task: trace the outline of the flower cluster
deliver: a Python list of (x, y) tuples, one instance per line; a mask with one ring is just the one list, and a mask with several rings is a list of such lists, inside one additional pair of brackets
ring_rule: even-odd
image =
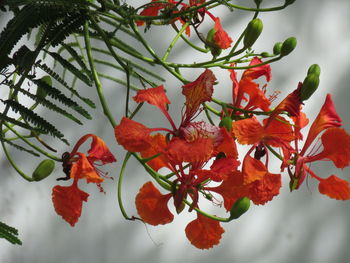
[[(243, 73), (239, 81), (235, 70), (230, 70), (230, 76), (233, 84), (232, 91), (232, 102), (224, 103), (212, 98), (216, 78), (212, 71), (207, 69), (194, 81), (181, 87), (185, 99), (185, 103), (180, 124), (176, 126), (167, 109), (169, 101), (162, 86), (140, 90), (133, 98), (136, 103), (147, 103), (156, 106), (164, 115), (172, 128), (150, 128), (125, 116), (115, 128), (116, 141), (128, 151), (132, 152), (142, 160), (147, 170), (157, 183), (169, 193), (162, 194), (151, 181), (145, 183), (140, 189), (135, 201), (138, 214), (145, 223), (155, 225), (171, 223), (174, 217), (168, 207), (170, 199), (177, 213), (181, 213), (187, 204), (189, 212), (195, 211), (197, 215), (196, 219), (189, 223), (185, 229), (186, 236), (193, 245), (201, 249), (208, 249), (219, 243), (224, 230), (220, 225), (220, 221), (227, 222), (238, 217), (250, 207), (244, 200), (250, 200), (257, 205), (263, 205), (278, 195), (281, 187), (281, 174), (269, 173), (269, 160), (271, 153), (281, 160), (281, 172), (287, 170), (291, 180), (290, 186), (292, 190), (298, 189), (308, 174), (320, 182), (318, 191), (332, 198), (344, 200), (350, 199), (350, 187), (348, 182), (333, 175), (325, 179), (317, 176), (307, 164), (319, 160), (330, 160), (340, 169), (350, 164), (350, 135), (341, 127), (341, 121), (328, 94), (326, 100), (310, 129), (302, 148), (298, 147), (303, 137), (301, 131), (309, 123), (302, 110), (302, 93), (304, 88), (302, 83), (271, 111), (271, 102), (276, 99), (276, 95), (266, 96), (266, 84), (261, 86), (256, 80), (264, 76), (267, 83), (271, 78), (271, 68), (255, 56), (251, 61), (250, 66)], [(221, 120), (219, 125), (196, 119), (204, 106), (210, 109), (205, 103), (212, 101), (223, 107), (219, 113)], [(199, 205), (206, 199), (216, 205), (222, 203), (229, 214), (227, 218), (211, 215), (201, 210)], [(251, 145), (244, 157), (239, 158), (236, 144)], [(170, 173), (165, 175), (157, 172), (162, 168)], [(321, 146), (317, 137), (322, 131)], [(260, 114), (267, 117), (261, 119)]]
[[(67, 176), (66, 178), (60, 178), (57, 180), (66, 180), (73, 179), (72, 186), (64, 186), (56, 185), (52, 191), (52, 199), (56, 213), (59, 215), (72, 226), (76, 224), (81, 214), (83, 202), (87, 201), (89, 194), (83, 191), (78, 188), (78, 181), (85, 178), (87, 183), (95, 183), (103, 193), (103, 190), (100, 184), (104, 181), (103, 176), (106, 176), (94, 166), (101, 164), (102, 165), (109, 163), (116, 162), (116, 160), (102, 139), (93, 134), (87, 134), (78, 140), (71, 153), (67, 152), (63, 154), (63, 169)], [(79, 147), (90, 137), (93, 139), (87, 156), (84, 153), (78, 152)]]

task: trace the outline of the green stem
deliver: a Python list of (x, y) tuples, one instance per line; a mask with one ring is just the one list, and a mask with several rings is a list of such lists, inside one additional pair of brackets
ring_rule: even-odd
[(126, 166), (128, 161), (131, 156), (131, 152), (127, 152), (124, 159), (121, 169), (118, 181), (117, 194), (119, 207), (121, 212), (125, 219), (130, 220), (134, 220), (136, 219), (134, 216), (130, 217), (127, 214), (124, 207), (122, 200), (122, 183), (125, 170)]
[(269, 150), (269, 151), (279, 159), (282, 161), (284, 161), (284, 158), (273, 149), (270, 145), (266, 144), (264, 144)]
[[(188, 40), (187, 37), (182, 34), (181, 35), (182, 40), (186, 43), (191, 47), (196, 50), (203, 53), (207, 53), (211, 50), (209, 49), (205, 49), (197, 46)], [(175, 24), (176, 23), (172, 23), (172, 26), (174, 30), (175, 30), (178, 34), (179, 30)]]
[(29, 182), (34, 181), (31, 177), (27, 175), (21, 170), (19, 168), (13, 160), (10, 155), (7, 149), (7, 148), (4, 143), (3, 139), (1, 139), (1, 144), (3, 148), (5, 155), (7, 158), (9, 162), (12, 166), (17, 172), (23, 178)]
[(269, 115), (273, 112), (271, 111), (266, 111), (268, 112), (260, 111), (256, 111), (246, 110), (233, 106), (229, 104), (227, 104), (217, 99), (213, 98), (212, 97), (212, 102), (213, 102), (219, 105), (224, 108), (225, 107), (235, 110), (235, 111), (239, 111), (243, 113), (248, 113), (256, 115)]
[(116, 123), (110, 111), (103, 92), (102, 85), (100, 81), (99, 77), (94, 65), (94, 59), (93, 61), (91, 46), (89, 32), (89, 27), (87, 21), (84, 26), (84, 37), (87, 55), (89, 63), (92, 76), (94, 80), (98, 95), (105, 115), (109, 120), (112, 126), (115, 127)]
[(215, 109), (208, 105), (204, 103), (203, 103), (206, 109), (207, 109), (216, 115), (219, 116), (221, 115), (221, 113)]
[[(198, 208), (195, 207), (194, 210), (199, 213), (207, 217), (216, 221), (225, 222), (229, 222), (233, 220), (233, 219), (229, 217), (227, 218), (219, 217), (208, 213), (203, 211)], [(182, 201), (186, 204), (186, 205), (191, 206), (191, 203), (187, 200)]]
[(189, 81), (185, 79), (177, 72), (171, 69), (166, 62), (159, 58), (152, 48), (150, 47), (146, 41), (141, 35), (136, 27), (134, 23), (130, 23), (130, 25), (132, 29), (137, 36), (140, 41), (149, 53), (154, 57), (156, 62), (160, 62), (158, 63), (160, 64), (173, 75), (185, 84), (189, 83)]
[(8, 124), (6, 122), (4, 123), (7, 128), (13, 132), (16, 136), (22, 140), (27, 144), (37, 151), (46, 156), (56, 161), (62, 161), (62, 159), (47, 152), (38, 147), (34, 144), (32, 143), (23, 136), (20, 134)]
[(172, 49), (175, 45), (178, 40), (182, 34), (186, 29), (189, 26), (190, 22), (186, 22), (182, 27), (180, 31), (179, 30), (177, 34), (174, 38), (167, 49), (162, 59), (164, 61), (166, 61)]
[(133, 156), (143, 165), (145, 169), (157, 182), (157, 183), (165, 189), (169, 191), (171, 191), (171, 188), (172, 184), (168, 179), (152, 169), (150, 166), (143, 162), (143, 159), (135, 153), (132, 153)]

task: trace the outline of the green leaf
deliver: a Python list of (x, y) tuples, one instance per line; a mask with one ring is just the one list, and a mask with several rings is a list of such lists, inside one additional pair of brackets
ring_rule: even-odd
[(10, 242), (10, 243), (15, 244), (22, 245), (22, 244), (21, 240), (17, 237), (18, 235), (18, 230), (2, 222), (0, 222), (0, 238), (3, 238)]

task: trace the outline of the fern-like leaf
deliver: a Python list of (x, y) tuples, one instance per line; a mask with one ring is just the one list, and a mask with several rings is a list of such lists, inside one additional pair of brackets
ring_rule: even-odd
[(64, 136), (56, 127), (34, 112), (21, 104), (13, 100), (7, 100), (3, 102), (10, 107), (15, 113), (19, 113), (23, 119), (30, 123), (34, 124), (34, 125), (47, 133), (51, 134), (53, 136), (58, 138), (67, 144), (69, 143), (63, 138)]
[(26, 90), (19, 88), (20, 89), (16, 89), (19, 91), (30, 98), (43, 106), (44, 106), (51, 110), (61, 114), (66, 117), (72, 120), (81, 125), (83, 124), (82, 122), (71, 114), (59, 107), (54, 104), (50, 101), (49, 101), (44, 98), (39, 97), (31, 93)]
[(6, 140), (5, 138), (4, 142), (5, 142), (18, 150), (27, 152), (28, 153), (36, 157), (40, 157), (41, 156), (37, 153), (20, 145), (17, 144), (9, 140)]
[(83, 97), (74, 89), (67, 84), (60, 76), (44, 63), (42, 64), (37, 62), (36, 65), (38, 67), (49, 75), (57, 81), (62, 85), (74, 95), (76, 96), (92, 108), (96, 108), (96, 106), (94, 103), (94, 102), (87, 98)]
[(2, 119), (7, 122), (12, 123), (12, 124), (28, 130), (33, 131), (39, 133), (45, 133), (45, 131), (41, 129), (39, 128), (41, 127), (35, 127), (35, 128), (30, 126), (25, 123), (19, 121), (15, 119), (3, 114), (4, 113), (0, 113), (0, 119)]
[(49, 54), (57, 61), (66, 69), (68, 70), (74, 75), (85, 83), (90, 86), (92, 86), (92, 81), (85, 75), (79, 70), (71, 63), (65, 59), (60, 55), (58, 53), (52, 52), (46, 52)]
[(64, 49), (68, 51), (68, 52), (72, 57), (79, 65), (86, 74), (92, 79), (92, 75), (90, 71), (83, 60), (83, 57), (78, 54), (72, 46), (61, 43), (63, 44), (61, 44)]
[(22, 245), (22, 244), (21, 240), (17, 237), (18, 235), (18, 231), (17, 229), (6, 224), (2, 222), (0, 222), (0, 238), (3, 238), (10, 242), (10, 243), (15, 244)]
[(91, 115), (74, 101), (65, 95), (59, 90), (56, 88), (49, 85), (43, 81), (39, 79), (32, 79), (33, 82), (47, 92), (47, 95), (56, 100), (57, 100), (63, 104), (73, 109), (77, 112), (81, 114), (83, 116), (88, 119), (92, 119)]

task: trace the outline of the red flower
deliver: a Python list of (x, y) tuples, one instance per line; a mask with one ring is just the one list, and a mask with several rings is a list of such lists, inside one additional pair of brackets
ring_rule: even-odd
[(233, 41), (231, 38), (223, 28), (222, 28), (220, 20), (217, 16), (214, 20), (215, 21), (214, 30), (215, 28), (215, 33), (213, 37), (213, 44), (219, 48), (222, 49), (226, 49), (230, 47)]
[[(320, 182), (319, 188), (320, 192), (332, 198), (344, 200), (350, 199), (350, 188), (347, 181), (341, 179), (333, 175), (326, 179), (324, 179), (316, 175), (306, 164), (320, 160), (330, 160), (339, 168), (344, 168), (350, 164), (350, 136), (344, 129), (340, 128), (341, 124), (341, 120), (336, 111), (330, 95), (328, 94), (324, 103), (318, 115), (311, 126), (306, 140), (303, 147), (297, 157), (295, 171), (293, 175), (289, 167), (289, 172), (291, 175), (291, 180), (292, 190), (299, 188), (308, 173), (309, 175)], [(316, 152), (313, 150), (313, 152), (308, 154), (306, 153), (313, 143), (318, 135), (324, 131), (321, 137), (321, 142), (323, 146), (323, 150)]]
[[(72, 185), (67, 187), (65, 186), (56, 185), (53, 189), (52, 194), (52, 199), (56, 213), (58, 214), (72, 226), (77, 222), (81, 214), (83, 200), (86, 202), (89, 195), (78, 188), (78, 183), (79, 179), (86, 179), (87, 183), (96, 183), (102, 192), (103, 190), (99, 184), (105, 179), (100, 176), (104, 174), (95, 167), (100, 161), (102, 165), (105, 164), (115, 162), (116, 160), (102, 139), (93, 134), (87, 134), (78, 141), (74, 147), (71, 153), (65, 153), (65, 157), (63, 165), (64, 169), (68, 176), (67, 178), (58, 178), (68, 180), (71, 178), (73, 179)], [(90, 137), (93, 139), (87, 157), (85, 154), (78, 152), (78, 148)]]
[[(258, 84), (253, 81), (254, 80), (261, 77), (261, 76), (265, 76), (267, 83), (271, 78), (271, 67), (267, 64), (261, 66), (252, 68), (245, 70), (239, 82), (238, 82), (235, 70), (230, 70), (231, 73), (230, 76), (233, 83), (232, 95), (233, 97), (233, 106), (247, 110), (253, 110), (259, 108), (265, 111), (269, 111), (269, 107), (271, 103), (269, 99), (265, 97), (265, 92), (261, 89), (260, 89)], [(262, 62), (259, 58), (255, 57), (250, 62), (249, 66), (253, 66)], [(243, 105), (243, 101), (246, 101), (245, 105)], [(249, 98), (246, 98), (248, 94)]]

